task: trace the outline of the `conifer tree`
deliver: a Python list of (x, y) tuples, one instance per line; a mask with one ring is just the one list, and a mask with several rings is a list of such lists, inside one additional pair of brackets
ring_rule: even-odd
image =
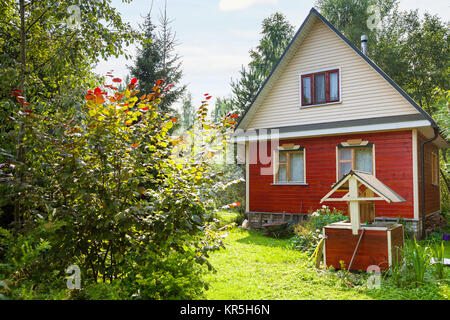
[(167, 2), (163, 11), (160, 12), (159, 20), (159, 24), (155, 25), (152, 20), (152, 9), (146, 16), (144, 24), (141, 26), (145, 39), (138, 51), (137, 57), (134, 64), (130, 69), (132, 76), (137, 78), (141, 89), (145, 92), (151, 92), (157, 80), (164, 79), (164, 83), (174, 85), (166, 96), (165, 100), (161, 103), (160, 108), (165, 111), (174, 111), (171, 106), (175, 102), (181, 98), (187, 86), (179, 84), (182, 76), (180, 56), (175, 51), (177, 44), (176, 35), (170, 26), (171, 22), (167, 15)]

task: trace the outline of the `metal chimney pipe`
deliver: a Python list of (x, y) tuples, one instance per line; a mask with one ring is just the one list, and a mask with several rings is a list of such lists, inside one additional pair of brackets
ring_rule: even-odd
[(365, 55), (367, 55), (367, 48), (368, 36), (366, 35), (362, 35), (361, 38), (361, 43), (362, 53)]

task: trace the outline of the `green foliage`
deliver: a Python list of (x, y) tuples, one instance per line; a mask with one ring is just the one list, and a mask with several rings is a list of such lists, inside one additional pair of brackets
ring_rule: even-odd
[[(188, 129), (194, 124), (195, 116), (195, 112), (194, 107), (192, 103), (192, 97), (191, 93), (189, 93), (183, 98), (182, 103), (182, 122), (183, 128)], [(213, 120), (217, 121), (217, 118)]]
[(322, 238), (322, 230), (324, 226), (336, 222), (347, 220), (347, 217), (343, 213), (343, 212), (335, 208), (331, 209), (327, 206), (324, 205), (312, 213), (307, 221), (297, 225), (294, 229), (295, 234), (290, 240), (291, 248), (312, 253), (315, 249)]
[(219, 121), (229, 113), (234, 111), (235, 107), (233, 102), (231, 98), (217, 98), (214, 109), (213, 108), (212, 115), (211, 115), (214, 120), (215, 121)]
[(118, 280), (115, 280), (109, 283), (95, 283), (89, 284), (85, 287), (80, 290), (73, 289), (65, 299), (80, 300), (112, 300), (129, 299), (130, 297), (124, 291), (124, 286), (122, 281)]
[(370, 55), (374, 54), (378, 49), (375, 43), (373, 42), (377, 35), (377, 29), (371, 30), (367, 22), (374, 12), (367, 9), (371, 5), (376, 5), (380, 10), (380, 19), (386, 19), (387, 15), (395, 8), (397, 0), (316, 0), (315, 5), (325, 17), (357, 47), (360, 47), (361, 35), (366, 35), (370, 38), (368, 49), (369, 56)]
[(136, 292), (135, 296), (139, 299), (191, 299), (202, 294), (208, 288), (207, 284), (203, 281), (201, 275), (208, 270), (198, 264), (196, 255), (191, 253), (169, 252), (154, 252), (148, 249), (145, 253), (134, 258), (137, 263), (136, 268), (131, 273), (130, 278), (135, 278), (133, 282), (126, 287)]
[(186, 85), (177, 86), (181, 80), (182, 74), (180, 58), (175, 51), (177, 44), (175, 37), (175, 33), (171, 30), (170, 25), (171, 22), (167, 16), (166, 8), (161, 12), (159, 20), (159, 25), (157, 26), (152, 22), (151, 11), (147, 14), (142, 29), (144, 38), (139, 49), (134, 65), (130, 69), (132, 75), (138, 79), (142, 89), (146, 92), (150, 92), (158, 79), (165, 79), (166, 83), (174, 86), (170, 91), (166, 93), (165, 98), (158, 106), (165, 111), (173, 111), (171, 105), (180, 98), (181, 98), (186, 89)]
[(291, 248), (295, 250), (299, 250), (312, 254), (317, 246), (321, 238), (321, 234), (311, 230), (300, 224), (295, 226), (294, 231), (295, 235), (289, 240)]
[(331, 209), (328, 206), (324, 205), (321, 208), (313, 212), (310, 217), (308, 221), (307, 226), (310, 230), (318, 230), (318, 232), (321, 232), (324, 226), (333, 223), (346, 220), (349, 218), (343, 214), (343, 212), (335, 208)]
[(411, 273), (414, 281), (417, 286), (424, 283), (425, 273), (426, 270), (430, 264), (431, 254), (429, 247), (425, 246), (421, 246), (414, 238), (414, 241), (410, 241), (406, 243), (405, 250), (402, 252), (405, 256), (406, 268), (412, 271)]
[[(129, 287), (140, 288), (144, 297), (164, 298), (190, 296), (200, 284), (192, 280), (197, 273), (195, 264), (211, 266), (207, 261), (208, 253), (223, 246), (220, 234), (216, 233), (206, 199), (215, 191), (214, 175), (211, 170), (211, 139), (221, 134), (225, 135), (235, 122), (228, 117), (213, 126), (207, 119), (207, 103), (203, 104), (196, 113), (197, 131), (187, 135), (200, 135), (207, 143), (195, 148), (195, 158), (179, 158), (180, 145), (190, 146), (181, 139), (169, 136), (176, 120), (159, 110), (158, 103), (164, 99), (167, 87), (162, 86), (163, 81), (158, 81), (152, 92), (138, 96), (136, 79), (132, 79), (124, 92), (118, 92), (111, 84), (105, 85), (107, 92), (97, 88), (86, 95), (87, 104), (73, 118), (62, 112), (46, 113), (28, 106), (31, 112), (21, 111), (16, 114), (13, 139), (17, 139), (20, 128), (25, 132), (21, 141), (26, 151), (23, 163), (11, 158), (15, 168), (4, 197), (19, 196), (21, 210), (16, 225), (14, 243), (9, 233), (4, 235), (9, 242), (5, 245), (3, 255), (15, 264), (2, 274), (12, 282), (18, 273), (23, 274), (14, 287), (18, 288), (30, 279), (41, 285), (46, 278), (63, 285), (64, 270), (73, 263), (81, 268), (83, 282), (87, 287), (96, 283), (113, 283), (120, 279), (126, 282)], [(141, 255), (162, 260), (157, 263), (138, 259)], [(94, 286), (91, 293), (86, 291), (87, 296), (96, 295), (95, 290), (104, 290)], [(167, 263), (166, 270), (159, 271), (161, 263)], [(178, 257), (182, 263), (176, 264), (172, 257)], [(155, 283), (153, 277), (165, 278)], [(150, 290), (163, 290), (152, 294)], [(8, 257), (18, 257), (14, 261)]]
[(445, 252), (445, 248), (444, 243), (442, 240), (440, 243), (436, 241), (431, 247), (431, 251), (432, 255), (435, 260), (433, 264), (435, 270), (435, 274), (438, 279), (443, 279), (444, 277), (444, 270), (445, 266), (444, 264)]
[(405, 271), (404, 266), (402, 254), (402, 248), (396, 247), (395, 248), (395, 252), (392, 264), (389, 269), (389, 273), (395, 286), (400, 287), (402, 286), (402, 278)]
[[(448, 283), (448, 279), (446, 279), (446, 271), (442, 262), (445, 255), (445, 247), (443, 241), (425, 241), (419, 242), (414, 239), (405, 241), (405, 246), (399, 250), (397, 257), (393, 262), (385, 276), (384, 280), (390, 282), (395, 286), (399, 288), (416, 288), (425, 287), (432, 283), (438, 282), (439, 283)], [(433, 257), (435, 261), (432, 263), (431, 258)]]
[[(109, 1), (99, 2), (95, 0), (65, 0), (56, 2), (49, 0), (17, 1), (7, 0), (1, 2), (0, 9), (0, 51), (2, 72), (0, 74), (0, 100), (8, 99), (10, 91), (16, 88), (22, 89), (27, 95), (35, 100), (44, 98), (53, 100), (54, 106), (58, 104), (71, 103), (65, 98), (73, 100), (76, 95), (73, 90), (91, 84), (94, 79), (89, 69), (101, 58), (105, 59), (112, 55), (117, 56), (123, 54), (123, 46), (130, 44), (135, 40), (138, 34), (132, 30), (129, 24), (123, 22), (121, 16), (111, 5)], [(69, 17), (76, 17), (80, 20), (75, 29), (70, 27)], [(68, 8), (75, 5), (79, 10), (79, 16)], [(24, 16), (23, 22), (20, 15)]]

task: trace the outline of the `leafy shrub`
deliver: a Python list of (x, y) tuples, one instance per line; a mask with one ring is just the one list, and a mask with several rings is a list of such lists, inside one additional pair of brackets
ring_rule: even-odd
[[(50, 114), (39, 112), (21, 98), (22, 109), (14, 116), (15, 130), (10, 137), (20, 141), (22, 159), (10, 159), (15, 166), (13, 183), (6, 189), (9, 195), (16, 195), (21, 211), (15, 218), (14, 234), (6, 235), (7, 243), (1, 250), (6, 262), (13, 261), (2, 273), (17, 288), (28, 281), (34, 281), (33, 291), (43, 283), (51, 290), (50, 279), (59, 284), (65, 284), (65, 269), (72, 264), (79, 265), (86, 290), (76, 294), (80, 297), (111, 297), (106, 286), (97, 284), (114, 284), (120, 279), (132, 287), (142, 287), (141, 296), (155, 298), (193, 296), (199, 286), (193, 275), (185, 270), (196, 270), (195, 265), (207, 264), (208, 252), (222, 247), (222, 239), (211, 223), (211, 210), (207, 201), (216, 191), (216, 174), (211, 170), (214, 153), (227, 143), (211, 145), (213, 137), (223, 136), (236, 123), (229, 116), (214, 124), (206, 119), (208, 96), (197, 112), (196, 128), (181, 137), (170, 137), (176, 118), (159, 110), (158, 105), (170, 86), (163, 87), (163, 80), (158, 81), (152, 92), (139, 96), (135, 78), (120, 92), (112, 85), (106, 85), (104, 90), (97, 88), (86, 95), (87, 105), (74, 117), (56, 111)], [(149, 251), (154, 253), (151, 265), (139, 258), (139, 253), (149, 255)], [(207, 142), (197, 145), (190, 143), (196, 138)]]
[(313, 212), (310, 217), (308, 221), (308, 228), (312, 230), (315, 229), (321, 231), (323, 227), (329, 224), (341, 221), (344, 221), (348, 219), (348, 217), (344, 215), (342, 211), (335, 208), (331, 209), (328, 206), (324, 205), (321, 208)]
[(435, 270), (435, 274), (438, 279), (443, 279), (444, 277), (444, 272), (445, 264), (444, 266), (445, 248), (444, 243), (442, 240), (440, 243), (436, 241), (437, 242), (434, 242), (430, 249), (433, 256), (435, 260), (433, 265)]
[(325, 225), (336, 222), (347, 220), (347, 217), (343, 215), (343, 212), (335, 208), (331, 209), (327, 206), (324, 205), (319, 209), (315, 211), (311, 214), (306, 222), (297, 225), (294, 229), (295, 234), (290, 240), (292, 248), (310, 253), (312, 253), (322, 237), (322, 230)]
[(431, 254), (429, 246), (421, 246), (414, 238), (414, 241), (408, 241), (403, 252), (404, 256), (405, 256), (406, 268), (411, 271), (411, 274), (416, 285), (423, 284), (426, 270), (430, 264)]
[(303, 251), (310, 253), (313, 253), (317, 245), (321, 238), (321, 234), (310, 230), (304, 226), (299, 224), (294, 227), (294, 231), (295, 235), (290, 239), (290, 245), (292, 249)]
[(204, 267), (198, 264), (196, 255), (190, 252), (183, 253), (172, 251), (166, 253), (160, 252), (154, 252), (148, 249), (146, 253), (139, 257), (135, 257), (138, 262), (135, 270), (131, 271), (127, 281), (133, 280), (126, 287), (134, 291), (133, 296), (138, 299), (192, 299), (202, 294), (202, 292), (208, 288), (207, 284), (202, 279), (202, 273), (206, 271)]
[[(436, 279), (445, 281), (446, 273), (443, 263), (439, 263), (444, 258), (444, 247), (443, 242), (419, 242), (415, 240), (407, 240), (404, 247), (400, 250), (399, 259), (395, 259), (392, 265), (386, 274), (396, 287), (403, 287), (412, 285), (417, 288), (431, 283), (435, 283)], [(435, 263), (431, 264), (431, 257), (435, 258)]]

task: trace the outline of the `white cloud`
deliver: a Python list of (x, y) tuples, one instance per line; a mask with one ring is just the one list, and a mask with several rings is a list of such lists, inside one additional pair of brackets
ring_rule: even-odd
[(275, 4), (279, 1), (277, 0), (221, 0), (219, 4), (219, 6), (220, 10), (225, 11), (229, 11), (242, 10), (256, 4)]

